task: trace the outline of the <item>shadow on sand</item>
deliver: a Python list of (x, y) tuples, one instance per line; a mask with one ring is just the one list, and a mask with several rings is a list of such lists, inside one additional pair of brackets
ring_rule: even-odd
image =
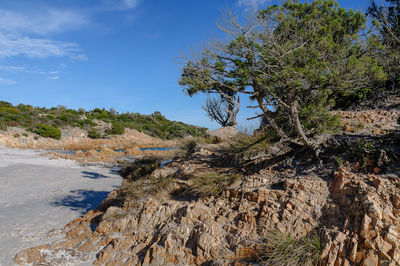
[(84, 171), (82, 171), (83, 177), (93, 179), (110, 178), (110, 177), (105, 175), (94, 172)]
[(49, 203), (54, 206), (67, 207), (75, 211), (80, 211), (82, 215), (89, 211), (98, 207), (102, 201), (106, 198), (110, 191), (105, 191), (83, 190), (74, 190), (70, 191), (71, 194), (61, 199)]

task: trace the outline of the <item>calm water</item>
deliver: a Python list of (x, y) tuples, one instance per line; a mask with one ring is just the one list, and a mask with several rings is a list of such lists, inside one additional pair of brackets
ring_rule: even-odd
[[(144, 148), (140, 148), (141, 151), (151, 150), (152, 151), (162, 151), (173, 150), (177, 148), (175, 147), (146, 147)], [(61, 154), (72, 155), (73, 155), (77, 152), (74, 150), (64, 150), (50, 149), (52, 150), (47, 150), (49, 151), (56, 152)], [(127, 150), (123, 149), (114, 149), (115, 152), (124, 152)], [(85, 151), (87, 150), (82, 150), (83, 153), (87, 152)], [(101, 152), (101, 150), (97, 150), (97, 152)]]

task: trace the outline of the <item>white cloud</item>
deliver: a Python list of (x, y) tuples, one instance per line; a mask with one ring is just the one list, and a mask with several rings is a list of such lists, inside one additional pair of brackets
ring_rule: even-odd
[(89, 23), (87, 16), (83, 13), (69, 10), (45, 9), (40, 9), (40, 12), (23, 13), (19, 13), (0, 9), (0, 30), (3, 32), (25, 34), (35, 34), (44, 35), (52, 33), (63, 32), (70, 30), (77, 29)]
[(241, 7), (245, 7), (247, 11), (251, 10), (252, 11), (257, 10), (262, 7), (266, 5), (271, 0), (238, 0), (238, 5)]
[(70, 56), (70, 59), (78, 61), (87, 61), (89, 60), (88, 56), (84, 53), (79, 54)]
[(31, 58), (39, 58), (56, 57), (71, 56), (75, 55), (79, 51), (78, 46), (76, 43), (61, 42), (48, 39), (40, 38), (31, 38), (27, 36), (23, 36), (11, 34), (0, 33), (0, 58), (3, 58), (19, 56), (25, 56)]
[(0, 85), (11, 85), (16, 84), (16, 82), (12, 80), (7, 79), (0, 77)]
[(1, 71), (14, 72), (22, 72), (26, 70), (26, 68), (25, 67), (17, 66), (10, 66), (0, 65), (0, 69)]
[[(77, 61), (89, 61), (88, 57), (84, 50), (80, 48), (78, 44), (74, 42), (56, 40), (55, 34), (60, 34), (68, 31), (81, 29), (86, 26), (91, 24), (91, 18), (95, 15), (99, 13), (115, 10), (130, 10), (136, 8), (141, 0), (100, 0), (97, 9), (67, 9), (55, 8), (48, 6), (37, 6), (37, 8), (9, 9), (0, 8), (0, 60), (7, 62), (6, 59), (15, 57), (36, 58), (43, 59), (53, 57), (66, 58)], [(5, 64), (0, 66), (0, 71), (16, 73), (16, 72), (37, 73), (54, 80), (59, 79), (60, 73), (52, 73), (49, 71), (42, 70), (34, 66), (19, 67)], [(15, 81), (0, 77), (0, 84), (15, 84)]]
[(125, 6), (123, 7), (131, 9), (136, 7), (138, 3), (138, 0), (122, 0), (122, 6)]
[(72, 42), (63, 42), (54, 40), (47, 36), (53, 33), (59, 33), (80, 28), (89, 23), (88, 16), (83, 13), (77, 11), (53, 9), (54, 8), (38, 8), (37, 11), (24, 11), (18, 12), (0, 9), (0, 58), (6, 58), (20, 56), (31, 58), (66, 57), (79, 55), (82, 52), (77, 44)]
[(103, 2), (105, 6), (106, 9), (111, 10), (127, 10), (136, 8), (138, 5), (140, 0), (103, 0)]

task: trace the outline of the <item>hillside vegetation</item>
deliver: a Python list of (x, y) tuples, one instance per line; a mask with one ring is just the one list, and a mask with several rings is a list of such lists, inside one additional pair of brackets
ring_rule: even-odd
[[(36, 133), (44, 137), (50, 137), (58, 139), (61, 137), (60, 129), (68, 127), (78, 127), (87, 130), (90, 138), (105, 138), (112, 135), (119, 135), (123, 134), (126, 128), (134, 129), (152, 136), (164, 139), (182, 138), (189, 135), (194, 136), (198, 136), (204, 134), (207, 129), (201, 127), (185, 124), (181, 122), (171, 121), (167, 119), (159, 112), (155, 112), (151, 115), (144, 115), (137, 113), (126, 113), (118, 114), (114, 109), (106, 110), (97, 108), (91, 111), (68, 109), (65, 107), (54, 107), (49, 109), (41, 107), (34, 107), (30, 105), (21, 104), (14, 106), (10, 103), (4, 101), (0, 101), (0, 129), (5, 131), (9, 127), (22, 127), (29, 131)], [(101, 130), (101, 124), (111, 125), (104, 130)]]

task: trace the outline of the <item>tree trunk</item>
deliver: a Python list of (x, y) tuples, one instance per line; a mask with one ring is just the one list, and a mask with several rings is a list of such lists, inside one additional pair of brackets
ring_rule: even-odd
[(310, 141), (307, 137), (303, 129), (303, 127), (301, 124), (298, 113), (298, 105), (297, 101), (295, 101), (290, 104), (290, 115), (295, 127), (295, 130), (301, 141), (305, 146), (315, 148), (315, 144)]
[(263, 111), (264, 115), (264, 116), (267, 121), (280, 137), (286, 139), (287, 137), (285, 133), (283, 131), (278, 125), (275, 120), (272, 116), (271, 111), (269, 111), (262, 99), (261, 97), (257, 97), (256, 99), (261, 110)]
[[(228, 103), (228, 121), (226, 124), (226, 126), (233, 126), (237, 125), (237, 115), (240, 109), (240, 97), (239, 95), (236, 102), (236, 100), (234, 96), (230, 96), (230, 97), (226, 99)], [(236, 110), (235, 108), (236, 106)]]

